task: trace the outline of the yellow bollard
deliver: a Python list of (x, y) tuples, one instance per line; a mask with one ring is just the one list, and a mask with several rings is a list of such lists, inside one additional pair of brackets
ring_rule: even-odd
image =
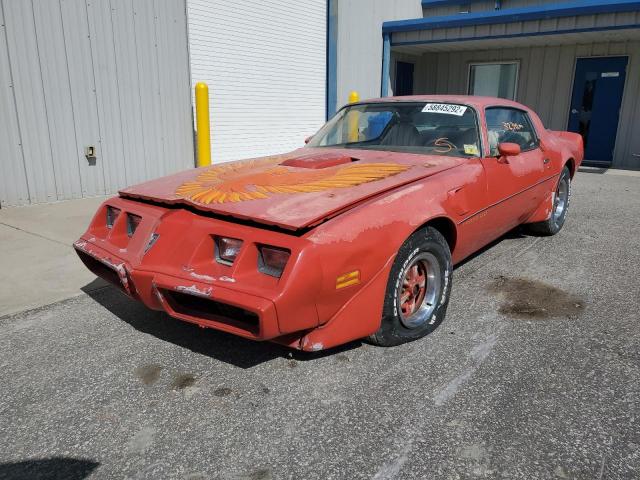
[(207, 84), (203, 82), (198, 82), (195, 86), (196, 130), (197, 128), (197, 166), (200, 167), (211, 165), (210, 131), (209, 108), (209, 97)]
[[(359, 139), (359, 122), (360, 118), (359, 112), (355, 111), (349, 112), (348, 125), (348, 142), (357, 142)], [(357, 91), (350, 91), (348, 100), (350, 104), (355, 103), (359, 101), (359, 95)]]

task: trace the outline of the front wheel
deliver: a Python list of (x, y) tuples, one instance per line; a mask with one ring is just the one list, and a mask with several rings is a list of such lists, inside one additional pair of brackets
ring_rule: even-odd
[(446, 313), (451, 287), (452, 262), (449, 247), (445, 239), (439, 231), (432, 227), (427, 227), (414, 233), (400, 248), (392, 267), (386, 290), (381, 326), (378, 331), (369, 337), (369, 341), (379, 346), (393, 346), (415, 340), (432, 332), (442, 321)]
[(565, 166), (560, 176), (553, 198), (552, 212), (549, 218), (545, 221), (531, 224), (527, 226), (530, 232), (535, 234), (549, 236), (554, 235), (560, 231), (564, 225), (570, 201), (571, 193), (571, 178), (569, 169)]

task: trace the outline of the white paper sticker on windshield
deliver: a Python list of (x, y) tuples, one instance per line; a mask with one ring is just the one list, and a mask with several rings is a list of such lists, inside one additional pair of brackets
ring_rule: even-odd
[(468, 107), (460, 105), (448, 104), (431, 103), (427, 103), (421, 112), (430, 113), (437, 113), (453, 115), (460, 116), (464, 115)]

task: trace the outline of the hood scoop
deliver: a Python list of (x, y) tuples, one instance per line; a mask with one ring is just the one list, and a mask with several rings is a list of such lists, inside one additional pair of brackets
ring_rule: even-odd
[(291, 167), (313, 169), (322, 169), (344, 164), (351, 163), (360, 160), (346, 155), (342, 155), (333, 153), (316, 153), (314, 154), (305, 155), (283, 161), (280, 165)]

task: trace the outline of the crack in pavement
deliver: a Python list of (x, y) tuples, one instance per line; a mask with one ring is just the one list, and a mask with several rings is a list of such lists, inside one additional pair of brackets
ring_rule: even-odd
[(0, 225), (5, 226), (24, 233), (37, 237), (56, 243), (63, 246), (71, 248), (71, 245), (68, 245), (68, 244), (55, 239), (50, 238), (40, 234), (23, 229), (19, 227), (2, 222), (0, 222)]

